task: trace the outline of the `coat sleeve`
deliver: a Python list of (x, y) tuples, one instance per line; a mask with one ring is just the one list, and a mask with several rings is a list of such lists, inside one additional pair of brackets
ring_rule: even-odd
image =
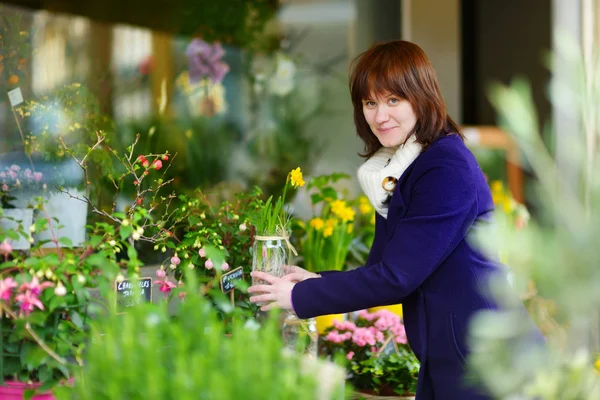
[(431, 162), (429, 166), (423, 167), (413, 186), (410, 203), (406, 215), (398, 220), (394, 226), (388, 225), (388, 229), (394, 229), (387, 236), (380, 260), (354, 270), (327, 275), (321, 278), (304, 280), (293, 287), (292, 296), (295, 311), (300, 318), (309, 318), (319, 315), (349, 312), (370, 307), (400, 303), (408, 295), (421, 285), (449, 255), (464, 238), (477, 216), (477, 191), (469, 168), (466, 163), (447, 159), (445, 162)]

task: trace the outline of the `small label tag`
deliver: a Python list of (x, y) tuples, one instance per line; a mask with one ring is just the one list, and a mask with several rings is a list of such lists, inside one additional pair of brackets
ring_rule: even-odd
[(8, 92), (8, 96), (12, 107), (14, 107), (20, 104), (24, 101), (22, 93), (20, 88), (16, 88)]

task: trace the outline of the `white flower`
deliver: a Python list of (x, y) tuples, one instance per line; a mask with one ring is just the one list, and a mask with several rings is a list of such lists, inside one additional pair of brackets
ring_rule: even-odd
[(144, 229), (142, 227), (138, 227), (136, 230), (136, 232), (140, 235), (142, 235), (144, 233)]
[(119, 282), (119, 283), (124, 281), (125, 279), (125, 278), (120, 272), (116, 277), (116, 281)]
[(122, 221), (122, 225), (124, 226), (128, 226), (130, 223), (131, 222), (127, 219), (123, 219)]
[(116, 241), (114, 239), (109, 241), (109, 245), (114, 247), (116, 245)]
[(289, 57), (279, 52), (276, 57), (276, 70), (274, 75), (269, 82), (269, 91), (273, 94), (279, 96), (284, 96), (290, 93), (294, 87), (294, 81), (296, 70), (295, 65)]
[(245, 232), (247, 228), (246, 224), (242, 223), (241, 225), (240, 223), (239, 230), (243, 232), (244, 230)]
[(133, 240), (137, 240), (136, 241), (140, 239), (141, 236), (140, 235), (136, 230), (135, 232), (133, 232), (132, 236)]
[(32, 224), (29, 229), (29, 231), (33, 233), (34, 232), (36, 231), (36, 226), (33, 224)]
[(171, 270), (172, 269), (173, 270), (177, 268), (177, 267), (176, 265), (171, 263), (169, 266)]
[(65, 296), (67, 291), (65, 287), (60, 281), (56, 287), (55, 287), (54, 291), (55, 295), (60, 297)]
[(86, 280), (85, 276), (81, 275), (82, 274), (78, 274), (77, 279), (80, 284), (84, 284), (86, 281)]

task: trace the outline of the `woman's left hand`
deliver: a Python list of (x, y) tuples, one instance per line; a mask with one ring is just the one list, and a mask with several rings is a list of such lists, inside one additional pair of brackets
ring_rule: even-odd
[(252, 296), (249, 300), (254, 303), (268, 303), (261, 307), (261, 311), (267, 311), (276, 308), (281, 308), (285, 310), (292, 310), (291, 297), (291, 293), (295, 283), (276, 277), (264, 272), (254, 271), (250, 274), (254, 278), (265, 281), (270, 284), (253, 285), (248, 288), (248, 293), (262, 293), (257, 295)]

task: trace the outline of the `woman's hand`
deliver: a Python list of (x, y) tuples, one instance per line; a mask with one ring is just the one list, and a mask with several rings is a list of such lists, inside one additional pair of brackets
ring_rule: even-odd
[(296, 283), (307, 279), (314, 278), (320, 278), (321, 276), (315, 273), (310, 272), (300, 267), (292, 265), (283, 265), (283, 269), (286, 275), (283, 276), (282, 279), (292, 282)]
[(251, 286), (247, 289), (249, 293), (260, 293), (260, 294), (252, 296), (249, 300), (254, 303), (267, 303), (261, 307), (261, 311), (267, 311), (276, 308), (281, 308), (285, 310), (292, 310), (291, 293), (295, 283), (285, 279), (276, 277), (264, 272), (254, 271), (250, 273), (253, 278), (265, 281), (269, 284), (263, 284)]

